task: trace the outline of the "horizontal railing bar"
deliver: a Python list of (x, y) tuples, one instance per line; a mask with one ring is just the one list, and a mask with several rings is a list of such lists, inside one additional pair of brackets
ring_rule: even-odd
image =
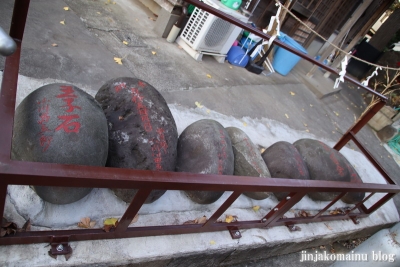
[[(105, 232), (101, 229), (86, 229), (64, 230), (20, 232), (12, 236), (7, 236), (0, 238), (0, 245), (28, 244), (35, 243), (50, 243), (54, 236), (70, 236), (69, 240), (70, 242), (79, 241), (105, 239), (127, 238), (164, 235), (183, 234), (223, 231), (228, 229), (226, 227), (233, 226), (240, 228), (238, 229), (261, 228), (265, 228), (265, 224), (260, 222), (260, 220), (254, 220), (250, 221), (245, 221), (230, 223), (215, 223), (206, 228), (199, 224), (175, 225), (158, 226), (136, 227), (130, 227), (124, 232), (119, 233), (115, 231)], [(319, 222), (337, 220), (349, 219), (350, 216), (355, 216), (359, 218), (366, 217), (369, 215), (353, 213), (355, 214), (339, 215), (324, 215), (316, 219), (309, 217), (286, 218), (278, 220), (269, 224), (267, 228), (275, 226), (282, 226), (292, 224), (300, 224), (314, 222)]]
[(121, 188), (180, 190), (192, 190), (195, 185), (196, 190), (217, 191), (244, 191), (259, 192), (263, 191), (276, 192), (315, 192), (319, 191), (328, 192), (385, 192), (396, 193), (400, 192), (400, 186), (396, 185), (365, 183), (356, 183), (332, 181), (308, 180), (256, 177), (237, 176), (229, 175), (218, 175), (157, 171), (139, 170), (104, 167), (100, 167), (77, 165), (68, 165), (49, 163), (13, 161), (9, 164), (0, 165), (0, 175), (4, 183), (19, 185), (35, 185), (58, 186), (76, 187)]
[(349, 213), (356, 209), (357, 209), (363, 205), (363, 203), (364, 203), (374, 195), (376, 193), (371, 193), (366, 197), (362, 200), (362, 201), (358, 203), (351, 209), (346, 212)]
[[(231, 23), (264, 39), (269, 40), (271, 36), (262, 32), (262, 31), (252, 27), (251, 25), (241, 21), (238, 19), (212, 7), (198, 0), (183, 0), (196, 6), (201, 9), (219, 17)], [(339, 72), (335, 69), (318, 61), (313, 58), (290, 46), (280, 41), (277, 37), (273, 42), (273, 43), (283, 48), (320, 67), (339, 76)], [(370, 88), (363, 85), (357, 80), (345, 75), (344, 79), (352, 83), (376, 96), (386, 102), (387, 101), (387, 97), (375, 91)]]

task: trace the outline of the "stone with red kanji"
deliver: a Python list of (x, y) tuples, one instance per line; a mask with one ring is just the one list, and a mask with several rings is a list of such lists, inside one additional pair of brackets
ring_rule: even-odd
[[(174, 119), (170, 110), (166, 102), (162, 96), (153, 86), (139, 79), (126, 77), (112, 79), (101, 87), (95, 97), (100, 103), (106, 116), (108, 122), (109, 138), (109, 150), (107, 162), (107, 166), (112, 167), (159, 171), (174, 171), (176, 165), (178, 132)], [(126, 202), (131, 202), (137, 191), (136, 189), (112, 189), (119, 198)], [(151, 203), (161, 197), (166, 191), (163, 190), (153, 190), (150, 194), (145, 203)]]
[[(344, 182), (362, 183), (362, 181), (357, 173), (345, 157), (339, 152), (320, 141), (311, 139), (300, 139), (293, 144), (301, 155), (309, 171), (311, 180), (339, 181)], [(331, 201), (340, 193), (337, 192), (315, 192), (307, 194), (314, 200)], [(361, 201), (364, 197), (366, 193), (347, 193), (341, 200), (349, 204)]]
[[(106, 162), (108, 149), (108, 139), (107, 122), (100, 106), (91, 96), (75, 86), (68, 84), (50, 84), (39, 88), (27, 96), (21, 103), (16, 110), (13, 136), (12, 157), (17, 160), (79, 165), (104, 166)], [(66, 204), (74, 202), (86, 196), (92, 189), (87, 188), (33, 186), (34, 190), (43, 200), (55, 204)]]
[[(234, 127), (228, 127), (226, 129), (228, 133), (231, 140), (234, 156), (234, 175), (243, 176), (266, 177), (271, 177), (270, 173), (262, 157), (260, 152), (257, 147), (250, 139), (245, 132), (238, 128)], [(261, 200), (266, 198), (271, 194), (267, 192), (245, 192), (244, 195), (253, 199), (257, 200)]]
[[(294, 145), (284, 141), (280, 141), (275, 143), (269, 147), (262, 153), (262, 157), (266, 164), (270, 172), (272, 178), (280, 178), (297, 179), (306, 180), (310, 179), (308, 170), (300, 154), (297, 150)], [(274, 192), (274, 194), (278, 200), (281, 200), (287, 196), (290, 192)]]
[[(176, 170), (179, 172), (186, 172), (206, 174), (233, 175), (234, 169), (234, 158), (231, 141), (227, 132), (221, 124), (213, 120), (204, 119), (195, 122), (188, 126), (181, 134), (178, 141), (178, 156)], [(224, 191), (185, 191), (189, 198), (195, 202), (201, 204), (209, 204), (214, 202), (221, 197)]]

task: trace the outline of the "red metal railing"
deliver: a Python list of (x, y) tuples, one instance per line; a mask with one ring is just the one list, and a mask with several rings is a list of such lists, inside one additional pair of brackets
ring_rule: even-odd
[[(346, 76), (345, 79), (379, 97), (380, 102), (362, 116), (360, 120), (347, 131), (334, 148), (339, 150), (352, 139), (372, 163), (385, 178), (389, 184), (356, 183), (268, 178), (209, 175), (186, 173), (148, 171), (102, 167), (66, 165), (48, 163), (15, 161), (10, 159), (13, 124), (21, 45), (29, 3), (29, 0), (16, 0), (15, 4), (10, 33), (11, 37), (17, 42), (18, 50), (6, 60), (1, 89), (0, 106), (0, 119), (2, 123), (0, 139), (0, 213), (3, 214), (6, 194), (8, 185), (31, 185), (54, 186), (112, 188), (132, 188), (139, 189), (114, 231), (105, 232), (101, 229), (90, 229), (22, 232), (0, 238), (0, 245), (21, 244), (48, 242), (52, 244), (52, 255), (68, 254), (70, 249), (67, 245), (69, 241), (121, 238), (207, 232), (226, 230), (230, 231), (232, 238), (240, 238), (240, 229), (253, 228), (262, 228), (283, 225), (290, 226), (296, 224), (334, 220), (351, 219), (356, 223), (358, 218), (363, 218), (375, 211), (400, 191), (399, 187), (357, 139), (355, 135), (379, 109), (383, 107), (387, 98), (362, 85), (357, 81)], [(234, 191), (204, 224), (127, 227), (144, 203), (151, 190), (192, 190), (192, 189), (210, 191)], [(243, 192), (290, 192), (286, 198), (281, 201), (269, 212), (258, 220), (221, 223), (216, 221)], [(309, 192), (339, 192), (340, 194), (314, 216), (290, 218), (286, 218), (282, 216)], [(343, 214), (331, 215), (323, 214), (348, 192), (365, 192), (370, 194)], [(265, 39), (271, 38), (262, 32), (196, 0), (186, 0), (193, 4)], [(338, 74), (335, 70), (322, 64), (275, 39), (275, 44), (284, 48), (329, 71)], [(381, 199), (368, 208), (363, 203), (376, 193), (386, 193)], [(60, 250), (59, 244), (65, 245)]]

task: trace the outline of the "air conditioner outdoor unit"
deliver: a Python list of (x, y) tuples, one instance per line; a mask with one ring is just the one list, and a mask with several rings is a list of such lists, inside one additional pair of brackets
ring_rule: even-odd
[[(241, 28), (234, 25), (214, 15), (196, 7), (191, 15), (189, 20), (183, 30), (180, 37), (180, 42), (184, 41), (187, 46), (199, 53), (225, 56), (235, 40), (241, 32)], [(237, 12), (224, 6), (219, 2), (207, 0), (203, 2), (214, 7), (247, 23), (248, 18)]]

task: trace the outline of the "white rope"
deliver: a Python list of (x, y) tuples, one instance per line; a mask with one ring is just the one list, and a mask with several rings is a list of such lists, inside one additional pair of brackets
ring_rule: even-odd
[[(283, 7), (290, 15), (304, 26), (309, 30), (328, 43), (336, 49), (341, 52), (346, 54), (348, 53), (330, 42), (322, 36), (307, 25), (301, 20), (297, 17), (287, 8), (278, 1), (280, 0), (275, 0), (279, 7)], [(364, 60), (353, 55), (349, 55), (350, 57), (354, 59), (362, 62), (367, 64), (371, 66), (379, 67), (383, 69), (386, 69), (400, 71), (400, 68), (393, 68), (385, 66), (378, 65)]]

